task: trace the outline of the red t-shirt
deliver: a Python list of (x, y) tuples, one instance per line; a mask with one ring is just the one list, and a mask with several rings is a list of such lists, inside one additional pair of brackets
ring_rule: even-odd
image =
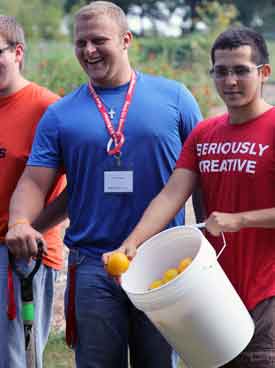
[[(207, 215), (214, 211), (233, 213), (275, 207), (275, 108), (272, 108), (257, 118), (240, 125), (229, 124), (228, 114), (208, 119), (202, 122), (192, 131), (183, 148), (176, 168), (185, 168), (196, 172), (199, 177), (205, 203)], [(227, 246), (219, 259), (221, 265), (247, 307), (251, 310), (261, 301), (275, 295), (275, 229), (247, 228), (234, 233), (225, 233)], [(222, 243), (221, 237), (213, 237), (208, 234), (207, 238), (217, 251), (221, 249)]]
[[(0, 98), (0, 120), (1, 124), (0, 141), (0, 244), (4, 242), (6, 232), (8, 223), (8, 213), (10, 198), (23, 171), (30, 152), (35, 131), (37, 124), (45, 111), (50, 104), (56, 101), (59, 97), (48, 90), (34, 83), (31, 83), (14, 94)], [(43, 263), (56, 269), (61, 269), (63, 261), (62, 240), (60, 236), (60, 226), (56, 226), (45, 233), (44, 236), (48, 246), (48, 254), (43, 258)], [(55, 185), (48, 197), (47, 202), (51, 201), (62, 191), (65, 185), (65, 177), (60, 175)]]

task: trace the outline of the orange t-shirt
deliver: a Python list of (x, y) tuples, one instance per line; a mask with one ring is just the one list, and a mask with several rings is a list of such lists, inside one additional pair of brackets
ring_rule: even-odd
[[(8, 96), (0, 97), (0, 162), (0, 244), (4, 242), (8, 227), (9, 208), (9, 204), (12, 194), (21, 175), (25, 167), (31, 148), (37, 124), (45, 111), (49, 105), (57, 100), (59, 96), (40, 86), (34, 83), (30, 83), (17, 92)], [(56, 269), (61, 269), (63, 262), (63, 243), (60, 234), (60, 226), (56, 226), (45, 233), (44, 237), (47, 243), (48, 249), (48, 254), (43, 258), (43, 263)], [(64, 188), (66, 183), (64, 175), (60, 175), (52, 191), (48, 196), (47, 203), (54, 199)]]

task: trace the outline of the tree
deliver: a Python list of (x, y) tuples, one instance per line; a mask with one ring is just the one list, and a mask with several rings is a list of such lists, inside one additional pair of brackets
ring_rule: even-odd
[(261, 17), (265, 13), (268, 7), (271, 11), (274, 5), (274, 1), (270, 0), (249, 0), (249, 6), (247, 2), (248, 1), (240, 0), (232, 0), (233, 4), (235, 5), (239, 12), (239, 19), (241, 23), (247, 26), (255, 26), (256, 18), (257, 17)]
[(58, 39), (61, 34), (61, 22), (63, 18), (63, 4), (58, 3), (54, 0), (29, 0), (24, 2), (21, 0), (1, 0), (0, 13), (15, 16), (24, 29), (27, 39)]

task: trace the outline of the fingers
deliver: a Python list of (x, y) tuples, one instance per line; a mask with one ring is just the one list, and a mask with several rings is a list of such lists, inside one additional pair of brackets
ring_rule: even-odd
[(29, 258), (37, 255), (38, 251), (37, 241), (42, 241), (43, 250), (44, 254), (47, 250), (46, 244), (42, 236), (42, 234), (33, 229), (29, 224), (19, 224), (11, 228), (8, 232), (6, 236), (5, 242), (11, 252), (15, 257), (20, 258), (24, 258), (28, 260)]
[(205, 225), (207, 230), (211, 235), (215, 236), (219, 236), (222, 230), (222, 225), (220, 222), (219, 212), (212, 212), (208, 219), (207, 218), (206, 223)]
[(126, 256), (130, 259), (128, 260), (131, 260), (135, 257), (137, 249), (136, 251), (136, 248), (132, 248), (132, 247), (130, 248), (126, 248), (125, 251)]
[(47, 250), (47, 244), (43, 237), (38, 238), (40, 239), (36, 239), (37, 249), (41, 244), (42, 248), (42, 251), (43, 255), (47, 255), (48, 254), (47, 252), (48, 248)]
[(226, 213), (214, 211), (209, 217), (206, 221), (206, 228), (211, 234), (215, 236), (219, 236), (222, 232), (235, 232), (240, 230), (242, 226), (242, 217), (240, 213)]
[(105, 269), (106, 268), (108, 261), (109, 256), (114, 252), (107, 252), (103, 254), (102, 257), (102, 261), (104, 265)]
[(134, 256), (135, 255), (134, 252), (123, 246), (120, 247), (113, 251), (104, 253), (102, 256), (102, 261), (106, 268), (107, 262), (108, 264), (108, 260), (110, 256), (110, 255), (115, 253), (118, 252), (124, 253), (129, 259), (132, 259)]
[[(113, 251), (104, 253), (102, 256), (102, 261), (107, 272), (108, 272), (108, 263), (110, 256), (116, 253), (122, 253), (126, 255), (126, 256), (130, 261), (135, 257), (136, 253), (136, 248), (130, 245), (123, 245), (117, 249)], [(121, 281), (121, 277), (119, 276), (113, 276), (115, 281), (116, 281), (119, 285)], [(121, 271), (124, 272), (126, 271)]]

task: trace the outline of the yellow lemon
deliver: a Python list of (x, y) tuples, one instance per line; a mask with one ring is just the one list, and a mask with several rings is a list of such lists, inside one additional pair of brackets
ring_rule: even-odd
[(160, 287), (162, 284), (163, 286), (163, 281), (161, 280), (156, 280), (154, 281), (150, 284), (149, 289), (150, 290)]
[(166, 283), (175, 278), (178, 274), (178, 270), (175, 268), (171, 268), (167, 270), (166, 270), (163, 275), (163, 282)]
[(182, 259), (179, 264), (178, 267), (178, 272), (180, 273), (184, 271), (191, 263), (192, 262), (192, 258), (191, 257), (187, 257), (183, 259)]
[(109, 256), (107, 265), (106, 266), (107, 271), (110, 275), (115, 276), (119, 276), (127, 270), (129, 266), (130, 262), (126, 255), (124, 253), (120, 252), (116, 252), (114, 253), (113, 253)]

